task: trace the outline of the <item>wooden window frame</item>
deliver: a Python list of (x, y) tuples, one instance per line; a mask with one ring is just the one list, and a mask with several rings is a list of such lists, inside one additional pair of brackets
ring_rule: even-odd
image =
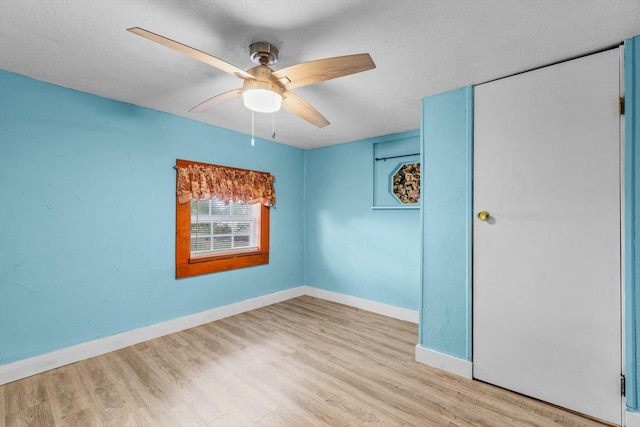
[[(259, 224), (260, 230), (260, 236), (258, 249), (253, 251), (216, 255), (203, 257), (191, 258), (191, 203), (180, 204), (176, 195), (176, 278), (182, 278), (242, 268), (267, 264), (269, 263), (270, 208), (261, 204)], [(176, 167), (185, 167), (191, 164), (209, 166), (209, 164), (182, 160), (176, 160)], [(240, 170), (236, 168), (228, 168)]]

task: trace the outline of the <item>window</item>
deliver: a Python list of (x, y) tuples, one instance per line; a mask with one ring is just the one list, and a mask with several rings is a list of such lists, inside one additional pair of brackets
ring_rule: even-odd
[(192, 258), (206, 257), (208, 256), (257, 250), (259, 246), (259, 227), (260, 211), (258, 203), (251, 205), (241, 201), (235, 202), (231, 201), (226, 204), (217, 197), (206, 201), (191, 200), (191, 239), (190, 254)]
[[(223, 172), (230, 172), (237, 182), (242, 180), (243, 172), (257, 174), (264, 173), (193, 162), (178, 159), (176, 166), (179, 172), (179, 182), (181, 169), (191, 165), (196, 165), (201, 168), (218, 168), (206, 180), (200, 176), (184, 178), (188, 175), (183, 169), (182, 180), (194, 179), (194, 185), (187, 198), (180, 191), (185, 192), (178, 181), (178, 195), (176, 199), (176, 278), (186, 277), (264, 264), (269, 263), (269, 218), (270, 210), (263, 197), (247, 197), (247, 187), (242, 187), (243, 197), (252, 201), (232, 200), (237, 197), (224, 184), (224, 192), (215, 187), (215, 176)], [(256, 185), (256, 178), (246, 180), (252, 185)], [(224, 175), (223, 183), (229, 183), (228, 175)], [(188, 200), (192, 193), (199, 198)], [(274, 180), (270, 175), (266, 174), (270, 179), (269, 184)], [(257, 199), (263, 202), (248, 203)], [(212, 188), (202, 188), (210, 184)], [(228, 198), (226, 204), (222, 197)]]

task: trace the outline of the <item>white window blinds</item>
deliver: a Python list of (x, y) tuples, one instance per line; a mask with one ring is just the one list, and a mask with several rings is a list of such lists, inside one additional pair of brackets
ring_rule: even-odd
[(191, 257), (195, 258), (216, 255), (231, 254), (248, 251), (253, 251), (257, 249), (260, 241), (259, 231), (260, 205), (256, 203), (251, 205), (241, 201), (235, 202), (231, 201), (227, 204), (216, 197), (206, 201), (196, 200), (191, 200)]

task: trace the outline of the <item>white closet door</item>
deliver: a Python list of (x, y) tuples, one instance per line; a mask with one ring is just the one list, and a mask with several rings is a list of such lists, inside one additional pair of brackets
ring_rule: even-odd
[[(620, 141), (617, 102), (619, 94), (619, 51), (615, 49), (481, 85), (475, 88), (474, 132), (473, 353), (474, 377), (481, 380), (616, 424), (621, 424), (621, 338)], [(476, 216), (479, 211), (489, 211), (489, 220), (481, 221)]]

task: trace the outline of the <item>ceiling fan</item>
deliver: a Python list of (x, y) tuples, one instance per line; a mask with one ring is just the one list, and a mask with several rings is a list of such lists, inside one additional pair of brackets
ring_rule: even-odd
[(266, 42), (253, 43), (249, 47), (251, 61), (257, 65), (245, 71), (223, 60), (191, 47), (138, 27), (127, 29), (133, 33), (196, 59), (244, 80), (243, 86), (217, 95), (192, 108), (189, 112), (201, 112), (238, 96), (242, 95), (246, 107), (255, 112), (275, 112), (282, 107), (314, 125), (321, 128), (329, 124), (328, 120), (312, 106), (294, 93), (292, 89), (369, 70), (375, 68), (375, 64), (368, 53), (328, 58), (293, 65), (280, 70), (274, 70), (268, 66), (278, 62), (278, 48)]

